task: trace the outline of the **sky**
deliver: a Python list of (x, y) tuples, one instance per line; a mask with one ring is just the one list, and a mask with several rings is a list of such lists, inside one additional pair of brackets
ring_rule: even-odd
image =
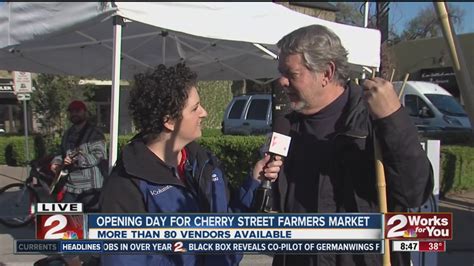
[[(399, 32), (403, 29), (407, 22), (416, 16), (417, 12), (421, 9), (428, 6), (434, 9), (433, 2), (391, 2), (389, 6), (390, 8), (389, 19), (389, 23), (395, 26), (396, 31)], [(460, 7), (465, 13), (464, 17), (463, 26), (460, 30), (455, 32), (458, 34), (474, 32), (474, 2), (449, 2), (454, 6)], [(375, 9), (375, 0), (373, 3)]]

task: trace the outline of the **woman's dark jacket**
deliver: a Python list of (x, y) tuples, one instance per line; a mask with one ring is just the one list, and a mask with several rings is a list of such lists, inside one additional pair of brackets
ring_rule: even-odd
[[(317, 213), (342, 212), (373, 213), (380, 212), (378, 201), (374, 162), (374, 130), (380, 144), (385, 172), (388, 207), (389, 212), (407, 212), (407, 208), (418, 207), (426, 201), (432, 190), (433, 186), (432, 170), (428, 159), (420, 144), (416, 128), (403, 107), (389, 116), (375, 121), (370, 119), (367, 105), (363, 98), (362, 88), (352, 82), (345, 87), (349, 92), (349, 98), (342, 115), (336, 123), (336, 133), (332, 136), (334, 155), (329, 167), (329, 175), (332, 185), (328, 185), (324, 178), (317, 178), (320, 182), (314, 186), (314, 194), (317, 199)], [(291, 167), (294, 159), (304, 152), (308, 153), (308, 144), (301, 141), (302, 137), (299, 128), (302, 116), (292, 112), (286, 116), (287, 120), (287, 128), (292, 139), (288, 156), (285, 160), (284, 167), (273, 187), (274, 201), (274, 209), (280, 212), (291, 212), (293, 197), (286, 192), (295, 175), (305, 178), (316, 178), (307, 175), (308, 169)], [(357, 255), (347, 254), (343, 255), (325, 254), (317, 256), (304, 255), (296, 256), (275, 256), (274, 265), (381, 265), (381, 255)], [(404, 265), (407, 257), (403, 258), (398, 254), (392, 253), (392, 265)]]
[[(106, 180), (101, 195), (101, 212), (106, 213), (189, 213), (197, 212), (208, 213), (220, 213), (246, 211), (250, 208), (253, 197), (253, 193), (258, 186), (258, 182), (249, 177), (237, 193), (232, 193), (228, 187), (228, 182), (220, 168), (217, 159), (211, 154), (203, 149), (196, 143), (191, 143), (186, 146), (187, 159), (184, 166), (187, 183), (190, 185), (186, 186), (177, 178), (177, 170), (167, 165), (148, 149), (141, 140), (135, 140), (125, 146), (119, 159), (111, 174)], [(236, 254), (207, 256), (189, 255), (157, 255), (126, 255), (102, 256), (103, 265), (222, 265), (237, 265), (243, 256)]]

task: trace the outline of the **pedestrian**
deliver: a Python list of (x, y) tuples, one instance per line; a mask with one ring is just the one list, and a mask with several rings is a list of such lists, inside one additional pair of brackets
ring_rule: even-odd
[(94, 125), (88, 120), (88, 116), (86, 104), (82, 101), (78, 100), (74, 100), (69, 104), (67, 109), (69, 120), (72, 124), (62, 137), (59, 155), (53, 158), (51, 162), (50, 170), (56, 173), (62, 170), (67, 170), (67, 175), (63, 177), (64, 182), (63, 187), (56, 186), (55, 189), (58, 193), (58, 201), (70, 202), (74, 202), (81, 193), (94, 193), (102, 187), (104, 176), (107, 172), (106, 166), (107, 162), (107, 158), (105, 138), (104, 134)]
[[(59, 155), (53, 158), (50, 165), (50, 170), (56, 174), (56, 180), (53, 180), (54, 186), (50, 186), (57, 202), (79, 202), (84, 204), (83, 208), (87, 212), (97, 211), (100, 192), (104, 178), (107, 174), (107, 156), (105, 138), (104, 133), (89, 121), (86, 104), (82, 101), (78, 100), (73, 100), (68, 106), (67, 110), (69, 120), (72, 124), (62, 137)], [(83, 255), (82, 257), (71, 255), (62, 257), (70, 265), (81, 265), (81, 260), (89, 265), (93, 265), (97, 260), (94, 256)]]

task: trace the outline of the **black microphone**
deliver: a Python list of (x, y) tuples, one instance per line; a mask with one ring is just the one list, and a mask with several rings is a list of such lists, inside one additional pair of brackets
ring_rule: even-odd
[[(283, 157), (287, 156), (291, 140), (291, 137), (278, 133), (272, 131), (267, 137), (265, 144), (262, 148), (262, 153), (269, 153), (271, 157), (267, 164), (275, 160), (275, 156), (278, 155)], [(265, 212), (267, 213), (272, 212), (272, 206), (271, 181), (266, 179), (262, 181), (262, 182), (259, 188), (255, 191), (253, 203), (251, 208), (256, 212)]]

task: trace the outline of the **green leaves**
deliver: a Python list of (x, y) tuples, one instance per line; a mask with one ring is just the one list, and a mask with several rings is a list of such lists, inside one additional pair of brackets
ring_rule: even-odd
[(443, 146), (441, 150), (440, 193), (443, 195), (450, 191), (455, 190), (455, 191), (470, 190), (474, 189), (474, 147), (458, 146)]
[(223, 119), (225, 109), (227, 105), (231, 100), (233, 96), (231, 92), (231, 81), (201, 81), (198, 85), (198, 91), (200, 96), (201, 104), (206, 110), (208, 114), (207, 118), (203, 122), (204, 128), (211, 128), (216, 129), (221, 127), (221, 123)]
[(77, 86), (79, 79), (74, 77), (45, 74), (39, 74), (33, 83), (36, 90), (33, 92), (31, 104), (33, 112), (37, 115), (37, 119), (41, 126), (42, 133), (47, 135), (57, 133), (60, 135), (66, 127), (66, 123), (67, 119), (65, 110), (72, 99), (82, 99), (82, 93), (77, 88)]
[(239, 136), (221, 135), (223, 136), (202, 137), (198, 142), (204, 147), (213, 152), (222, 163), (224, 172), (233, 186), (239, 186), (249, 173), (249, 171), (260, 158), (259, 149), (265, 142), (265, 136)]
[[(240, 185), (249, 173), (249, 171), (260, 158), (259, 150), (265, 141), (265, 136), (241, 136), (219, 135), (218, 132), (205, 132), (203, 137), (197, 141), (205, 148), (213, 152), (222, 164), (224, 172), (233, 186)], [(474, 189), (474, 146), (471, 144), (462, 146), (452, 145), (445, 145), (441, 147), (440, 188), (442, 195), (450, 191), (469, 190)], [(24, 165), (25, 160), (24, 147), (24, 136), (0, 136), (0, 164), (19, 165)], [(52, 142), (47, 145), (41, 142), (39, 136), (30, 136), (29, 140), (30, 154), (30, 160), (44, 155), (44, 152), (50, 154), (58, 148), (60, 141), (59, 137), (54, 138)], [(132, 137), (132, 135), (119, 136), (119, 151)], [(109, 137), (106, 135), (107, 142), (109, 143)]]

